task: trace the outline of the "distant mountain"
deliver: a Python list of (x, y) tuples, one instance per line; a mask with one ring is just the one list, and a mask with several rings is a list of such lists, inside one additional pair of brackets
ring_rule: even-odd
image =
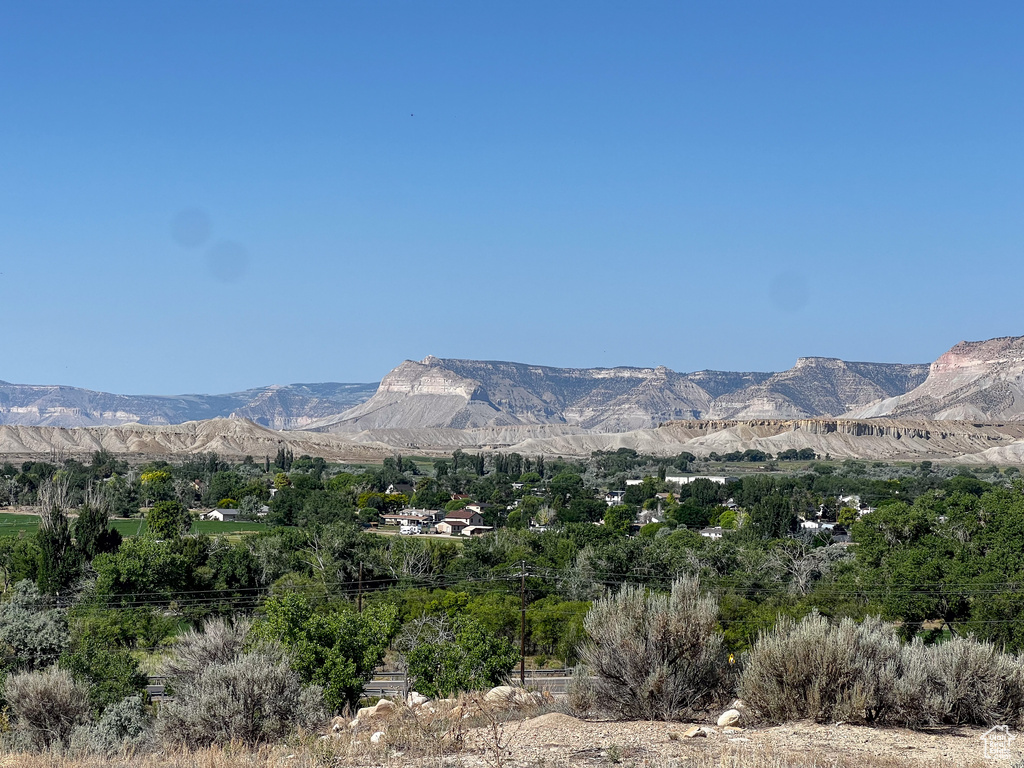
[(927, 378), (916, 388), (850, 411), (849, 416), (853, 418), (888, 416), (937, 420), (1024, 421), (1024, 337), (1002, 337), (984, 341), (958, 343), (931, 365)]
[(711, 419), (794, 419), (824, 416), (836, 416), (873, 401), (906, 393), (924, 381), (930, 368), (924, 364), (910, 365), (848, 362), (833, 358), (807, 357), (799, 359), (793, 369), (771, 375), (759, 383), (718, 396), (705, 417)]
[(571, 425), (598, 432), (621, 432), (652, 427), (667, 421), (693, 419), (784, 419), (835, 416), (883, 397), (904, 393), (926, 379), (927, 365), (851, 363), (829, 358), (802, 358), (793, 369), (778, 374), (706, 371), (679, 374), (664, 367), (587, 369), (557, 368), (506, 362), (441, 359), (430, 356), (420, 362), (406, 361), (385, 376), (375, 396), (336, 418), (325, 419), (312, 427), (337, 432), (407, 429), (460, 429), (522, 425)]
[(148, 424), (178, 424), (190, 421), (235, 416), (275, 429), (300, 429), (318, 420), (340, 413), (369, 398), (377, 388), (377, 384), (298, 384), (266, 387), (222, 395), (188, 395), (172, 396), (118, 395), (65, 386), (18, 385), (0, 381), (0, 424), (61, 427), (114, 426), (131, 423)]

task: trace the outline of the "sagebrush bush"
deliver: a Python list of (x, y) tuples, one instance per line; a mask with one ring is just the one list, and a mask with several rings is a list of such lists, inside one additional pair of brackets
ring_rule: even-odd
[(312, 727), (325, 719), (322, 689), (314, 686), (303, 688), (298, 674), (291, 668), (289, 656), (281, 646), (267, 643), (244, 652), (248, 624), (231, 625), (221, 620), (213, 620), (199, 633), (190, 633), (175, 647), (175, 657), (167, 664), (167, 671), (174, 688), (174, 699), (162, 706), (157, 723), (160, 735), (168, 741), (192, 747), (236, 742), (254, 745), (280, 739), (296, 726)]
[(892, 627), (872, 618), (859, 625), (847, 618), (835, 625), (814, 612), (799, 622), (783, 617), (772, 631), (762, 634), (746, 656), (740, 678), (739, 693), (759, 715), (775, 723), (808, 718), (820, 722), (850, 721), (855, 722), (881, 721), (893, 712), (896, 702), (896, 682), (901, 675), (903, 648)]
[(912, 645), (916, 652), (924, 654), (924, 664), (930, 697), (924, 708), (929, 719), (950, 724), (1019, 725), (1024, 704), (1024, 672), (1020, 659), (998, 651), (993, 645), (970, 638), (954, 638), (947, 642), (933, 646)]
[(80, 726), (74, 729), (69, 740), (72, 753), (107, 755), (137, 751), (149, 742), (152, 734), (149, 719), (146, 714), (142, 696), (130, 696), (121, 701), (107, 706), (98, 722)]
[(179, 638), (174, 645), (172, 658), (165, 664), (165, 673), (173, 686), (186, 685), (197, 679), (208, 666), (218, 664), (226, 664), (236, 659), (242, 652), (251, 627), (251, 623), (244, 619), (231, 622), (224, 618), (216, 617), (206, 621), (202, 631), (190, 630)]
[(74, 680), (68, 672), (54, 667), (42, 671), (18, 673), (8, 677), (3, 686), (3, 695), (13, 719), (13, 726), (19, 743), (27, 749), (43, 750), (66, 745), (74, 728), (88, 719), (89, 709), (88, 688)]
[(796, 622), (783, 617), (773, 630), (763, 633), (745, 657), (738, 691), (760, 717), (775, 723), (811, 718), (818, 722), (862, 722), (899, 724), (914, 727), (936, 724), (1018, 725), (1024, 708), (1024, 668), (1020, 659), (1000, 652), (990, 645), (967, 637), (928, 647), (919, 640), (903, 645), (894, 626), (871, 617), (859, 625), (847, 618), (834, 625), (816, 613)]
[(584, 621), (586, 640), (581, 650), (582, 664), (594, 678), (592, 682), (595, 706), (621, 717), (653, 719), (669, 719), (698, 711), (712, 704), (721, 692), (723, 663), (722, 638), (716, 627), (718, 604), (712, 597), (702, 594), (697, 578), (685, 578), (675, 581), (669, 595), (652, 593), (639, 586), (625, 586), (617, 594), (596, 601)]
[(43, 669), (55, 663), (68, 644), (70, 638), (65, 610), (53, 608), (53, 598), (41, 594), (35, 584), (26, 580), (15, 584), (6, 601), (0, 604), (0, 659), (6, 668), (31, 671)]

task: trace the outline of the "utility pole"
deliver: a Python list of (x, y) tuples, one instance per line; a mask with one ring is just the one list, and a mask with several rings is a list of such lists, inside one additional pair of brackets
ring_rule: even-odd
[(521, 686), (525, 689), (525, 614), (526, 610), (525, 595), (525, 561), (521, 561), (521, 616), (520, 639), (521, 650), (520, 665), (520, 678)]
[(358, 613), (362, 614), (362, 593), (363, 571), (363, 564), (361, 561), (359, 564), (359, 573), (358, 582), (357, 599)]

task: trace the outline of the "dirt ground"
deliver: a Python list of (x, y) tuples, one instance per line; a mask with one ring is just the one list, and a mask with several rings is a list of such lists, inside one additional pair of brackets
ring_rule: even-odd
[(496, 741), (504, 744), (502, 764), (510, 766), (577, 765), (663, 766), (670, 768), (725, 766), (777, 767), (790, 766), (848, 766), (857, 768), (911, 766), (1013, 766), (1024, 759), (1024, 751), (1014, 742), (1006, 744), (997, 737), (982, 738), (988, 729), (961, 728), (926, 731), (872, 728), (848, 725), (820, 725), (808, 722), (761, 728), (748, 728), (727, 735), (721, 728), (707, 726), (708, 736), (688, 739), (682, 735), (690, 726), (681, 723), (584, 721), (554, 711), (528, 720), (507, 723), (500, 737), (490, 728), (475, 729), (467, 735), (465, 750), (460, 756), (464, 764), (495, 765)]

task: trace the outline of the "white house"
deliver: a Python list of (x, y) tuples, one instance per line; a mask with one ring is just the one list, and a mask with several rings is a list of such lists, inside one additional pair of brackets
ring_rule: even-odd
[(738, 482), (739, 478), (732, 476), (666, 476), (665, 481), (669, 483), (673, 483), (681, 485), (685, 485), (702, 479), (711, 481), (717, 484), (724, 485), (729, 483)]
[(224, 522), (238, 521), (239, 513), (238, 509), (219, 508), (210, 511), (202, 515), (200, 519), (209, 520)]
[(701, 536), (715, 540), (722, 539), (724, 534), (724, 529), (721, 527), (706, 527), (699, 532)]

